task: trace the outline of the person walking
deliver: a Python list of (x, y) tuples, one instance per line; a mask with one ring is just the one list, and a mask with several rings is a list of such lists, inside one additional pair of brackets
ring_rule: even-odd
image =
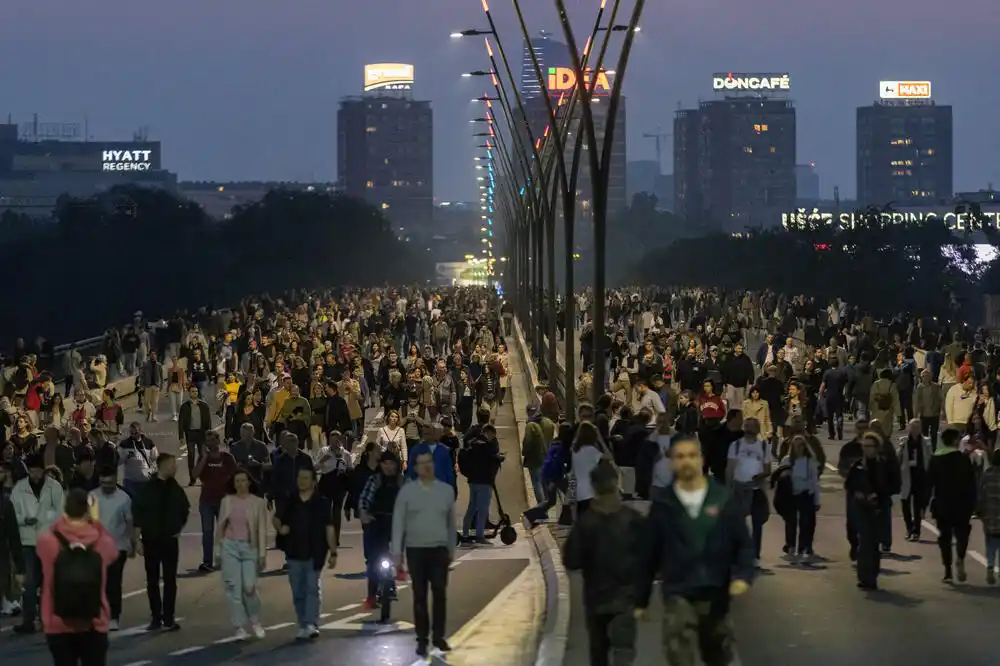
[(32, 454), (25, 459), (24, 465), (27, 469), (27, 476), (16, 483), (10, 494), (18, 526), (24, 562), (25, 582), (23, 587), (21, 623), (13, 628), (15, 632), (21, 634), (30, 634), (35, 632), (35, 620), (39, 616), (38, 591), (43, 583), (42, 566), (36, 551), (39, 536), (61, 516), (64, 506), (64, 493), (61, 485), (45, 473), (44, 462), (40, 455)]
[(783, 550), (786, 556), (793, 562), (800, 561), (808, 564), (814, 556), (813, 541), (816, 525), (816, 517), (821, 501), (820, 494), (818, 462), (813, 455), (804, 436), (797, 435), (791, 439), (789, 454), (781, 460), (780, 467), (786, 468), (783, 473), (789, 477), (791, 484), (791, 501), (788, 512), (783, 516), (785, 523), (785, 543)]
[(755, 566), (760, 567), (763, 527), (769, 516), (769, 502), (763, 486), (771, 474), (772, 461), (768, 442), (759, 435), (761, 426), (756, 418), (744, 418), (743, 436), (731, 445), (728, 452), (727, 478), (737, 499), (742, 502), (744, 515), (751, 518), (752, 534), (755, 556)]
[(110, 612), (109, 631), (119, 631), (122, 608), (122, 583), (124, 570), (127, 560), (135, 556), (135, 546), (131, 496), (117, 485), (117, 468), (106, 466), (98, 471), (99, 489), (90, 492), (91, 515), (101, 524), (114, 541), (118, 556), (107, 569), (105, 590)]
[(591, 473), (591, 484), (595, 491), (590, 510), (575, 522), (563, 550), (563, 563), (568, 571), (582, 571), (584, 583), (584, 602), (591, 666), (630, 666), (637, 656), (635, 647), (637, 628), (633, 611), (635, 607), (635, 578), (643, 535), (643, 520), (639, 514), (622, 503), (618, 488), (618, 471), (609, 459), (602, 459)]
[(51, 526), (38, 536), (36, 550), (42, 572), (42, 621), (54, 666), (106, 666), (110, 621), (106, 585), (107, 572), (119, 555), (114, 539), (101, 524), (90, 518), (88, 494), (82, 489), (73, 489), (67, 493), (60, 515)]
[(667, 664), (731, 664), (735, 657), (735, 642), (728, 616), (731, 599), (746, 594), (754, 578), (753, 544), (743, 516), (741, 504), (718, 482), (706, 477), (700, 445), (696, 438), (682, 437), (675, 440), (669, 450), (674, 472), (672, 492), (652, 504), (644, 525), (646, 537), (637, 570), (635, 619), (644, 619), (656, 577), (660, 574), (664, 617), (662, 628), (662, 643)]
[[(860, 437), (861, 457), (856, 459), (847, 467), (845, 477), (845, 493), (848, 499), (848, 528), (856, 530), (851, 541), (852, 554), (857, 561), (858, 587), (863, 590), (878, 590), (877, 579), (880, 569), (880, 530), (883, 519), (880, 514), (891, 509), (888, 500), (891, 496), (893, 471), (888, 463), (880, 454), (884, 444), (880, 433), (867, 432)], [(843, 463), (844, 455), (842, 451), (841, 458)]]
[(231, 476), (227, 484), (226, 493), (221, 502), (214, 535), (216, 567), (221, 569), (227, 599), (229, 603), (231, 621), (236, 630), (234, 638), (239, 642), (249, 638), (248, 626), (258, 640), (266, 636), (260, 620), (261, 603), (258, 586), (260, 573), (266, 568), (267, 526), (267, 514), (266, 503), (255, 486), (255, 482), (247, 471), (240, 469)]
[[(148, 631), (164, 630), (177, 632), (180, 628), (176, 621), (177, 574), (179, 555), (179, 537), (187, 521), (190, 505), (184, 490), (176, 480), (176, 459), (172, 454), (162, 453), (156, 459), (156, 474), (141, 489), (133, 501), (132, 509), (137, 553), (144, 557), (146, 577), (147, 593), (151, 614), (151, 620)], [(162, 580), (162, 597), (160, 588)]]
[[(330, 502), (316, 491), (316, 473), (312, 465), (297, 468), (296, 479), (297, 491), (288, 497), (280, 513), (274, 515), (273, 524), (279, 536), (283, 538), (282, 547), (285, 553), (288, 578), (299, 628), (295, 640), (309, 640), (319, 637), (318, 621), (320, 613), (321, 595), (320, 590), (321, 580), (320, 576), (325, 562), (333, 569), (337, 562), (337, 550), (336, 535), (330, 510)], [(283, 438), (295, 437), (291, 433), (283, 432)]]
[(165, 378), (163, 365), (159, 362), (156, 350), (151, 350), (147, 360), (143, 363), (137, 380), (142, 391), (143, 405), (147, 422), (156, 422), (160, 394)]
[(978, 493), (977, 512), (982, 523), (986, 546), (986, 581), (988, 585), (996, 585), (996, 574), (995, 570), (1000, 561), (1000, 448), (991, 453), (990, 466), (981, 476)]
[[(962, 433), (948, 426), (941, 434), (941, 445), (931, 458), (928, 469), (928, 492), (931, 499), (930, 510), (936, 522), (939, 534), (938, 540), (944, 571), (943, 582), (951, 582), (953, 578), (953, 562), (955, 575), (960, 583), (966, 580), (965, 560), (971, 529), (971, 519), (977, 500), (976, 474), (970, 459), (957, 448)], [(953, 557), (952, 545), (953, 539), (955, 544)]]
[(203, 557), (199, 570), (203, 573), (213, 572), (216, 520), (220, 513), (221, 502), (225, 496), (230, 479), (237, 469), (236, 460), (230, 452), (222, 450), (219, 433), (209, 430), (204, 441), (205, 449), (195, 468), (195, 476), (201, 483), (201, 490), (199, 498), (199, 513), (201, 521)]
[(495, 436), (495, 428), (487, 424), (482, 431), (482, 436), (466, 438), (466, 445), (459, 451), (458, 458), (459, 471), (467, 478), (469, 490), (469, 502), (462, 522), (462, 541), (467, 544), (470, 539), (470, 529), (475, 521), (475, 544), (488, 545), (485, 535), (485, 531), (492, 501), (494, 480), (502, 460)]
[(907, 540), (919, 541), (927, 494), (927, 473), (933, 450), (930, 438), (923, 434), (923, 424), (920, 418), (914, 418), (909, 422), (907, 435), (899, 439), (897, 456), (899, 464), (901, 484), (900, 495), (903, 516), (907, 531)]
[[(415, 482), (408, 483), (399, 491), (393, 512), (391, 545), (393, 559), (398, 569), (402, 565), (404, 551), (412, 582), (414, 620), (417, 639), (417, 654), (421, 657), (428, 657), (428, 637), (433, 634), (432, 646), (445, 653), (451, 649), (445, 639), (446, 599), (449, 568), (457, 547), (457, 534), (454, 508), (455, 494), (451, 485), (440, 480), (435, 475), (435, 453), (428, 451), (418, 452), (414, 449), (414, 463), (417, 478)], [(433, 617), (429, 619), (428, 606), (428, 586), (433, 597)]]
[(180, 407), (178, 423), (178, 437), (180, 445), (186, 446), (189, 476), (189, 486), (194, 486), (197, 478), (195, 471), (197, 463), (204, 454), (204, 445), (207, 433), (212, 430), (212, 418), (209, 406), (202, 397), (198, 386), (191, 384), (188, 389), (188, 400)]

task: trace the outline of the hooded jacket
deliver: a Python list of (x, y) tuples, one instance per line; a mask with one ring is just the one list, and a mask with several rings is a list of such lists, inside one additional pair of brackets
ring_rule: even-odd
[(974, 468), (968, 456), (953, 447), (940, 446), (932, 455), (928, 468), (928, 491), (931, 498), (930, 510), (936, 520), (957, 524), (968, 523), (975, 508), (977, 497), (976, 477)]

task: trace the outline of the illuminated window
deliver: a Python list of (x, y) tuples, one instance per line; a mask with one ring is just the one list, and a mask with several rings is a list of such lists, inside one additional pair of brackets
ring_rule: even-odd
[(890, 163), (891, 166), (897, 167), (908, 166), (912, 166), (912, 160), (892, 160)]
[(366, 128), (366, 132), (369, 133), (373, 133), (377, 131), (377, 127), (373, 126), (370, 126)]
[(374, 187), (374, 183), (372, 180), (368, 180), (366, 183), (366, 187), (368, 188), (372, 188)]
[(391, 206), (387, 203), (383, 202), (380, 207), (384, 210), (388, 209)]
[(912, 139), (908, 138), (898, 138), (890, 140), (890, 145), (895, 146), (908, 146), (912, 144)]
[(923, 151), (925, 155), (929, 156), (933, 156), (935, 153), (935, 149), (931, 148), (932, 149), (926, 149)]
[(746, 153), (753, 153), (753, 149), (752, 146), (744, 146), (743, 148), (743, 152)]
[(388, 158), (384, 158), (384, 164), (387, 165), (389, 164), (389, 160)]
[(776, 147), (774, 146), (770, 146), (769, 148), (769, 152), (773, 154), (776, 152)]
[(753, 124), (753, 130), (756, 134), (760, 134), (768, 131), (768, 124)]
[(912, 171), (907, 169), (908, 170), (895, 170), (892, 172), (892, 176), (896, 177), (897, 176), (908, 176), (912, 175)]

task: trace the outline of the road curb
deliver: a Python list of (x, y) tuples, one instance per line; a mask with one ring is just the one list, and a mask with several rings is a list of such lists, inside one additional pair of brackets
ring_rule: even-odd
[[(529, 388), (523, 385), (523, 377), (519, 376), (514, 379), (521, 386), (516, 386), (513, 381), (510, 385), (511, 397), (518, 433), (519, 451), (523, 443), (526, 425), (528, 397), (535, 389), (539, 382), (535, 365), (528, 355), (527, 347), (519, 321), (515, 316), (512, 321), (513, 335), (518, 359), (521, 366), (526, 372)], [(529, 472), (526, 468), (522, 468), (526, 500), (526, 506), (530, 508), (537, 505), (538, 501), (535, 495)], [(529, 393), (525, 393), (526, 389)]]
[(545, 582), (545, 595), (546, 601), (545, 620), (534, 666), (563, 666), (568, 638), (571, 608), (569, 579), (563, 566), (561, 554), (557, 544), (549, 529), (543, 526), (535, 530), (531, 537), (537, 549)]

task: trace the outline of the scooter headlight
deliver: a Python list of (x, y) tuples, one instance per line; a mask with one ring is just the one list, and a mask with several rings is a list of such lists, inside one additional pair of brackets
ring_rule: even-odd
[(383, 559), (380, 564), (381, 568), (384, 570), (388, 570), (392, 568), (392, 562), (388, 559)]

